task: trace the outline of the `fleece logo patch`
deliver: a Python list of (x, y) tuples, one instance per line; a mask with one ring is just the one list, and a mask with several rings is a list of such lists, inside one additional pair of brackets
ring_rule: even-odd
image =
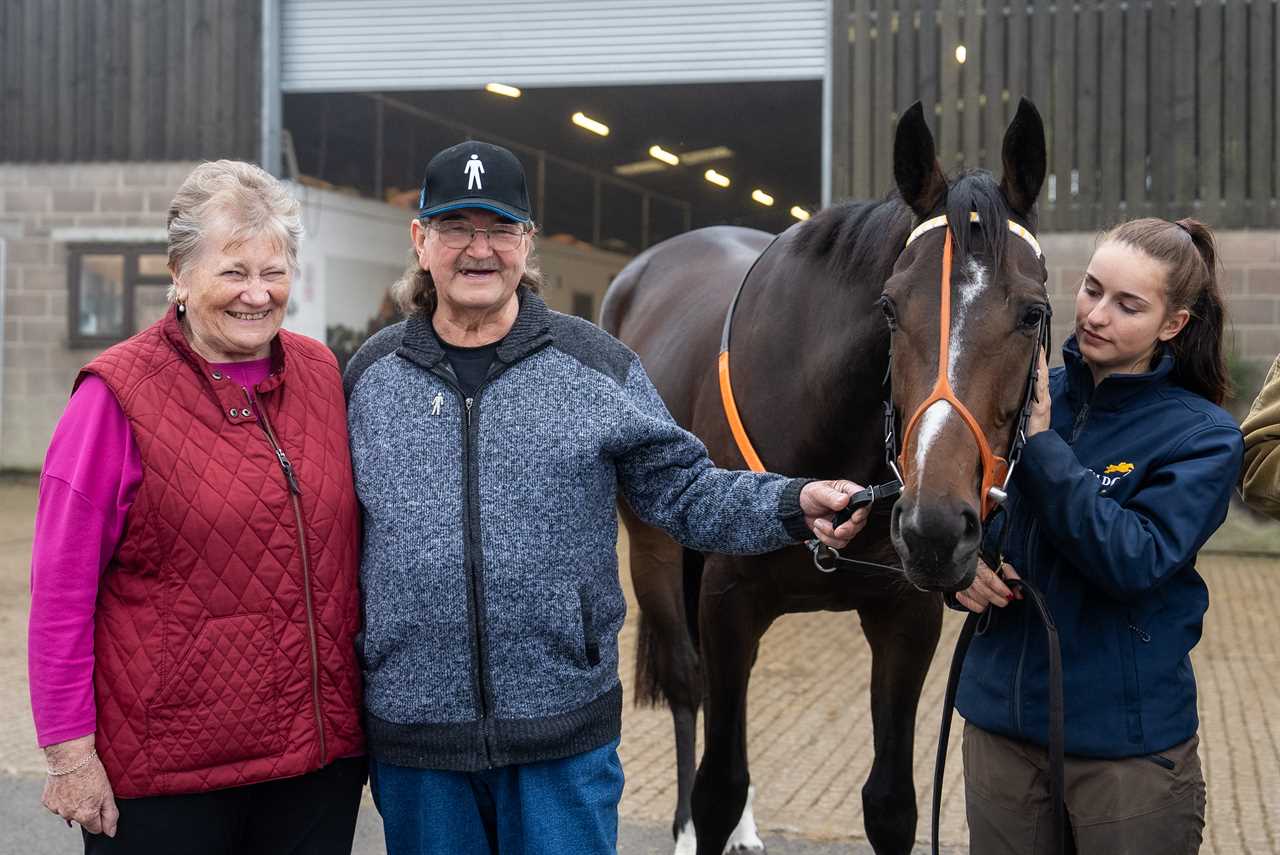
[(1122, 461), (1105, 466), (1101, 475), (1094, 473), (1101, 483), (1103, 491), (1108, 489), (1120, 481), (1120, 480), (1134, 471), (1135, 466), (1132, 462)]

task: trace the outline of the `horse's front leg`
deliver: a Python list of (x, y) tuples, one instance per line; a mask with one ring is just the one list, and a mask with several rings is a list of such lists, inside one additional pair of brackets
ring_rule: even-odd
[(914, 727), (920, 694), (941, 630), (942, 606), (938, 595), (913, 591), (885, 600), (876, 601), (859, 608), (862, 625), (872, 653), (871, 707), (874, 733), (874, 761), (862, 791), (864, 826), (876, 855), (906, 855), (913, 849), (917, 820), (917, 811), (913, 774)]
[(767, 600), (755, 592), (755, 586), (748, 581), (752, 574), (743, 574), (740, 562), (719, 556), (708, 557), (703, 583), (699, 620), (705, 685), (705, 747), (692, 792), (692, 806), (698, 855), (722, 855), (746, 807), (750, 782), (747, 755), (747, 687), (759, 640), (773, 618), (763, 605)]

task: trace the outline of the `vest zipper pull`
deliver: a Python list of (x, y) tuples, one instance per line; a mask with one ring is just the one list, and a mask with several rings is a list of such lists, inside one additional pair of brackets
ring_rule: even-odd
[(283, 450), (277, 447), (275, 450), (281, 467), (287, 480), (290, 491), (296, 495), (301, 495), (301, 491), (300, 486), (295, 476), (293, 468), (291, 463), (288, 459)]

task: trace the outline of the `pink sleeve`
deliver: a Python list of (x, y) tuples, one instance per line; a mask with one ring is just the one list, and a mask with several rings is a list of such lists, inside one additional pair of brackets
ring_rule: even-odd
[(35, 525), (31, 571), (31, 603), (28, 634), (30, 694), (38, 741), (41, 747), (90, 734), (96, 727), (93, 675), (94, 613), (100, 576), (120, 541), (128, 511), (142, 478), (141, 459), (128, 422), (112, 392), (101, 379), (91, 375), (76, 389), (53, 434), (42, 471)]

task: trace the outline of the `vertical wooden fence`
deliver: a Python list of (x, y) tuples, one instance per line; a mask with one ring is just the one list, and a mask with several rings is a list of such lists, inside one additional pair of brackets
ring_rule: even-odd
[[(892, 138), (898, 113), (918, 99), (931, 115), (940, 158), (948, 172), (977, 167), (999, 173), (1002, 136), (1021, 96), (1029, 96), (1043, 115), (1048, 136), (1049, 178), (1041, 199), (1041, 228), (1048, 230), (1090, 230), (1136, 216), (1197, 216), (1219, 227), (1280, 227), (1278, 126), (1280, 114), (1277, 56), (1280, 51), (1280, 3), (1268, 0), (833, 0), (835, 34), (833, 175), (834, 197), (877, 197), (892, 187)], [(840, 23), (847, 23), (847, 45), (840, 37)]]

